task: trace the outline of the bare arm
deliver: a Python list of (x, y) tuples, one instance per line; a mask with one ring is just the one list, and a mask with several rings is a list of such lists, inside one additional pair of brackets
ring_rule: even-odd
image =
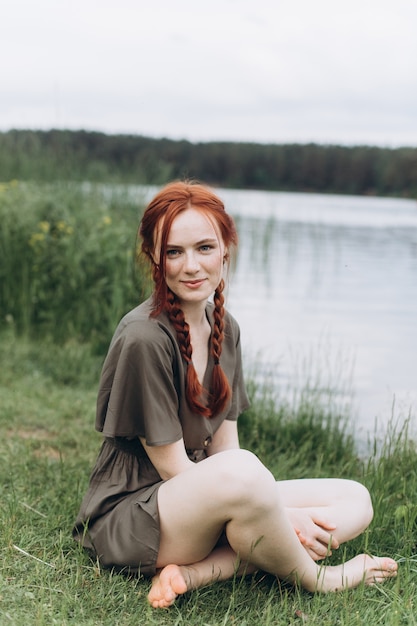
[(171, 444), (159, 446), (148, 446), (144, 438), (141, 437), (140, 440), (151, 462), (156, 469), (163, 480), (167, 480), (180, 473), (194, 466), (194, 463), (188, 457), (185, 450), (183, 439)]
[[(182, 439), (174, 443), (161, 446), (148, 446), (145, 439), (141, 437), (140, 440), (150, 460), (163, 480), (167, 480), (184, 471), (191, 468), (195, 465), (188, 457), (185, 450), (184, 442)], [(216, 432), (208, 449), (209, 456), (222, 451), (239, 448), (237, 425), (236, 421), (225, 420)]]
[(239, 443), (237, 425), (237, 421), (225, 420), (218, 429), (213, 437), (212, 442), (208, 449), (208, 455), (210, 456), (219, 452), (232, 449), (239, 449)]

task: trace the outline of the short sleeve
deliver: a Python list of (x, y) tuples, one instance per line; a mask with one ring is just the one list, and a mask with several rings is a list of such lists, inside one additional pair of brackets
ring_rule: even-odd
[(97, 402), (96, 428), (105, 435), (111, 437), (144, 437), (148, 445), (162, 445), (178, 441), (182, 436), (182, 428), (178, 414), (179, 404), (179, 379), (178, 375), (179, 357), (178, 347), (169, 332), (153, 319), (137, 319), (133, 318), (125, 322), (116, 332), (103, 367)]

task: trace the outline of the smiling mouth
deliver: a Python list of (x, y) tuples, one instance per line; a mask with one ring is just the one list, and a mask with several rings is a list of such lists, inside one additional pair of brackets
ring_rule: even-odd
[(197, 280), (192, 280), (186, 281), (188, 280), (181, 281), (183, 284), (192, 288), (196, 288), (201, 285), (205, 282), (205, 279), (199, 279)]

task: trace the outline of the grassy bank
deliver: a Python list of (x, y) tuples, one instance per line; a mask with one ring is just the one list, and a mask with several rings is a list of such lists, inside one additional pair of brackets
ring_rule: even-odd
[(70, 531), (100, 443), (100, 436), (93, 431), (96, 385), (102, 357), (93, 356), (90, 346), (71, 342), (61, 345), (18, 338), (10, 330), (0, 335), (0, 481), (2, 493), (1, 530), (0, 623), (26, 626), (30, 624), (118, 625), (157, 624), (196, 626), (261, 626), (308, 623), (333, 626), (337, 624), (416, 624), (417, 559), (415, 543), (417, 508), (417, 453), (404, 431), (392, 435), (371, 459), (359, 459), (343, 421), (329, 415), (318, 406), (307, 402), (297, 408), (280, 407), (269, 394), (250, 385), (251, 395), (257, 397), (254, 406), (241, 420), (242, 445), (254, 449), (278, 478), (313, 476), (340, 476), (358, 479), (371, 489), (375, 508), (375, 518), (369, 531), (331, 557), (336, 561), (360, 551), (392, 555), (400, 561), (400, 574), (396, 580), (375, 588), (362, 588), (333, 595), (315, 596), (278, 583), (271, 577), (262, 575), (215, 585), (186, 595), (169, 611), (156, 611), (149, 608), (146, 599), (149, 584), (145, 579), (131, 580), (100, 569), (72, 541)]

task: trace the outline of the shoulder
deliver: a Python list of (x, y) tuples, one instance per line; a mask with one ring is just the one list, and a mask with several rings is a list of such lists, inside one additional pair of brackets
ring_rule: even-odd
[(109, 348), (109, 352), (128, 351), (139, 347), (142, 352), (151, 349), (155, 352), (159, 349), (171, 352), (176, 349), (177, 340), (174, 333), (167, 320), (162, 316), (154, 318), (150, 316), (152, 310), (150, 300), (146, 300), (145, 302), (136, 307), (125, 315), (119, 323), (114, 334)]
[(145, 340), (149, 337), (152, 341), (156, 337), (163, 337), (173, 334), (168, 321), (162, 315), (157, 318), (151, 317), (152, 310), (150, 300), (147, 300), (133, 309), (122, 318), (117, 327), (113, 337), (113, 341), (121, 336), (128, 338), (132, 338), (139, 337)]

